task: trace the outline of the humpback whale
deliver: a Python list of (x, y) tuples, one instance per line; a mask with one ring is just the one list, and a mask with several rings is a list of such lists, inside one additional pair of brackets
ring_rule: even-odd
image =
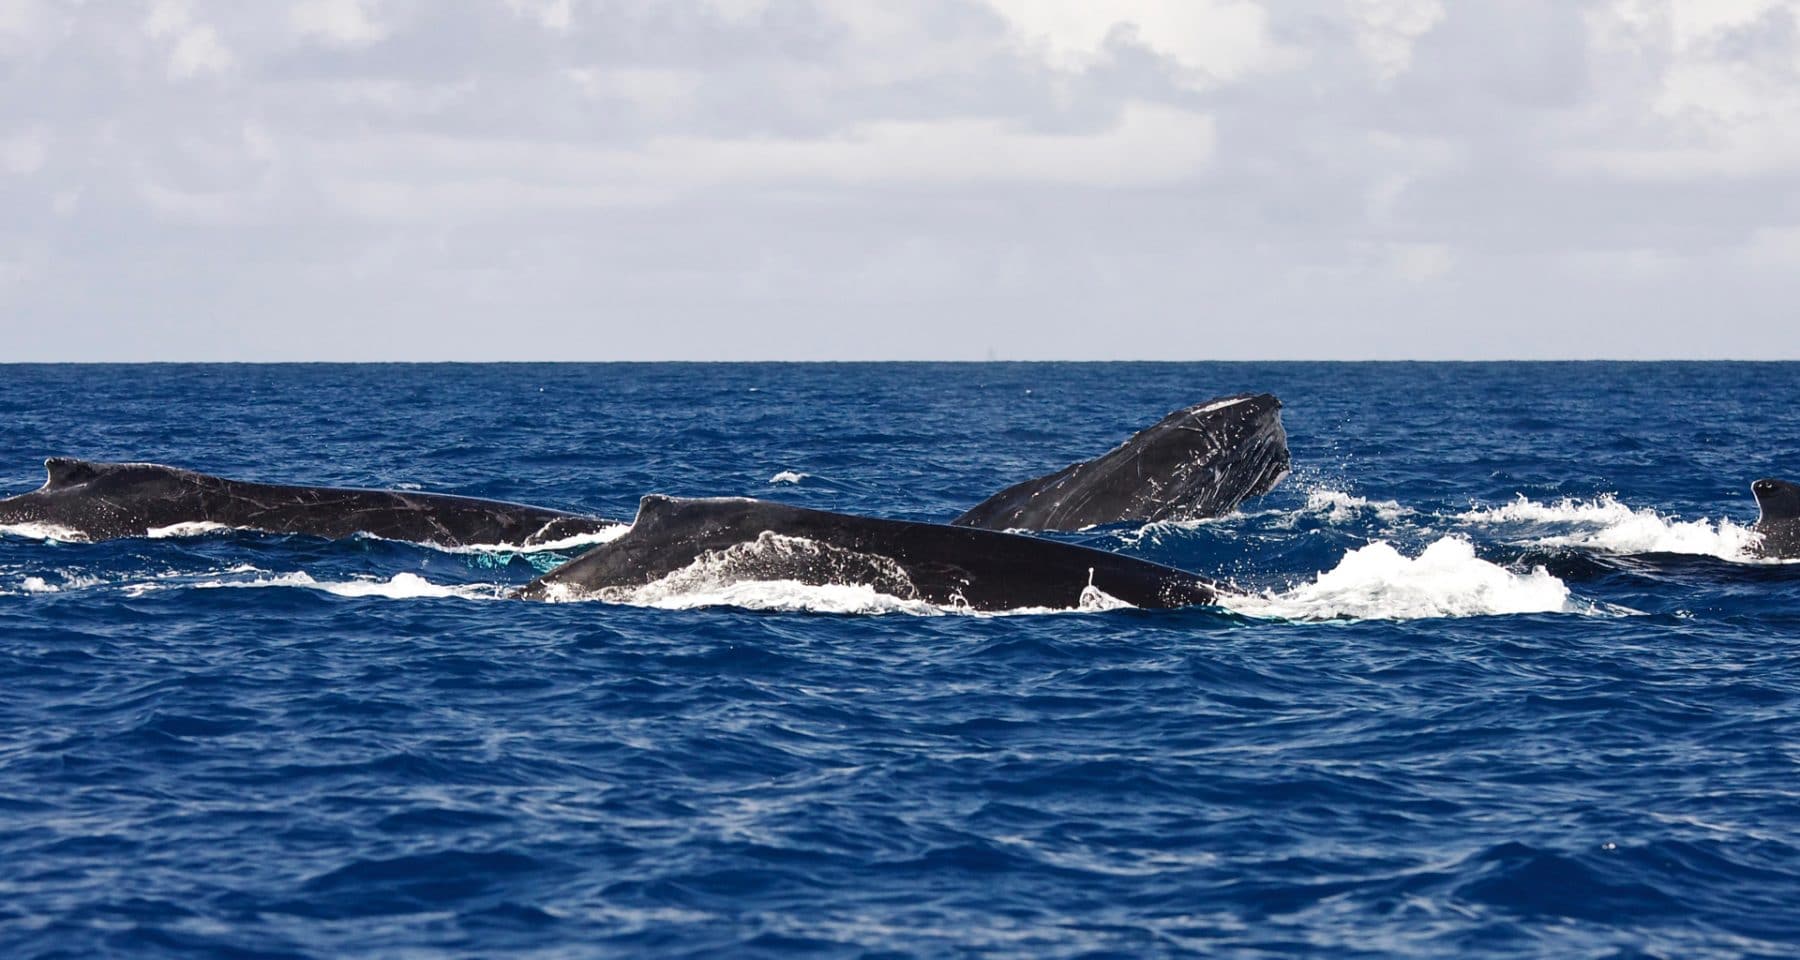
[(1076, 609), (1089, 587), (1141, 608), (1167, 608), (1214, 603), (1218, 587), (1195, 574), (1139, 559), (1037, 537), (938, 524), (860, 517), (743, 498), (678, 498), (654, 494), (642, 498), (636, 520), (627, 533), (552, 570), (523, 587), (516, 595), (528, 599), (575, 597), (623, 598), (631, 591), (683, 570), (696, 569), (730, 580), (797, 580), (808, 584), (865, 583), (902, 598), (990, 611), (1034, 607)]
[(1759, 551), (1765, 556), (1777, 558), (1800, 558), (1800, 485), (1773, 478), (1755, 480), (1751, 487), (1759, 507), (1759, 517), (1752, 529), (1762, 535)]
[(182, 523), (213, 523), (249, 530), (340, 538), (359, 534), (447, 546), (475, 544), (540, 544), (616, 526), (612, 521), (552, 509), (459, 496), (402, 491), (283, 485), (233, 480), (163, 465), (144, 463), (102, 463), (55, 456), (45, 461), (47, 481), (39, 490), (0, 500), (0, 524), (41, 523), (67, 530), (91, 540), (136, 536)]
[(1228, 395), (1178, 410), (1131, 437), (1109, 453), (1006, 488), (952, 521), (955, 525), (1000, 530), (1075, 530), (1108, 523), (1210, 518), (1231, 512), (1245, 499), (1267, 493), (1287, 475), (1290, 463), (1278, 398), (1267, 393)]

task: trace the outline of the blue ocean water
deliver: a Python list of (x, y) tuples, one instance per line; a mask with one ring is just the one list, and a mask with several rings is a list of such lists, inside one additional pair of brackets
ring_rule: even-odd
[(640, 494), (751, 495), (864, 514), (944, 520), (1005, 485), (1099, 453), (1172, 409), (1231, 391), (1281, 395), (1296, 471), (1275, 493), (1218, 522), (1106, 528), (1068, 537), (1228, 579), (1242, 593), (1217, 609), (972, 615), (905, 604), (852, 588), (705, 584), (631, 603), (532, 604), (500, 595), (581, 547), (540, 555), (216, 531), (84, 545), (21, 528), (0, 533), (0, 956), (1153, 956), (1792, 957), (1800, 938), (1800, 566), (1758, 562), (1747, 548), (1756, 476), (1800, 476), (1800, 364), (1297, 364), (0, 366), (0, 493), (36, 488), (46, 455), (165, 461), (243, 479), (431, 489), (631, 517)]

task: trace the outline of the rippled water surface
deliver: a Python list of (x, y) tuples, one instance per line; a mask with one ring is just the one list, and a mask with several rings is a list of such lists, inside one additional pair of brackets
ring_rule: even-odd
[(886, 598), (867, 588), (693, 582), (625, 604), (514, 602), (504, 592), (583, 548), (536, 554), (221, 532), (84, 544), (8, 527), (0, 544), (0, 956), (908, 956), (1793, 956), (1800, 940), (1800, 567), (1754, 557), (1752, 478), (1800, 475), (1800, 365), (1579, 364), (757, 365), (0, 367), (0, 493), (36, 488), (46, 455), (162, 461), (245, 479), (437, 490), (584, 510), (629, 521), (641, 494), (748, 495), (886, 517), (946, 520), (1002, 486), (1099, 453), (1174, 408), (1242, 389), (1281, 395), (1296, 471), (1276, 492), (1217, 522), (1102, 528), (1066, 538), (1194, 569), (1235, 585), (1221, 608), (974, 616)]

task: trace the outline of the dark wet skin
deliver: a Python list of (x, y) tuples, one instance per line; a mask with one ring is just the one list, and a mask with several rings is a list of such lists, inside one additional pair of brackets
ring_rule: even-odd
[[(885, 594), (980, 610), (1077, 607), (1089, 584), (1107, 595), (1142, 608), (1165, 608), (1214, 603), (1216, 586), (1191, 573), (1142, 560), (1042, 538), (961, 527), (853, 516), (743, 498), (685, 499), (654, 495), (643, 498), (633, 529), (619, 539), (597, 547), (529, 584), (519, 594), (530, 599), (551, 596), (561, 587), (578, 596), (641, 586), (688, 567), (703, 555), (739, 549), (734, 576), (744, 579), (794, 579), (806, 583), (877, 582)], [(765, 533), (806, 541), (800, 551), (763, 539)]]
[(144, 535), (152, 530), (187, 523), (215, 523), (236, 529), (337, 538), (364, 535), (444, 546), (480, 544), (535, 545), (614, 527), (614, 521), (547, 508), (467, 497), (419, 492), (271, 484), (233, 480), (157, 464), (89, 462), (65, 457), (46, 460), (48, 480), (41, 489), (0, 501), (0, 524), (40, 523), (75, 532), (92, 541)]
[(1267, 394), (1217, 398), (1176, 411), (1104, 455), (1007, 488), (951, 522), (957, 525), (989, 529), (1070, 530), (1111, 523), (1210, 518), (1230, 513), (1245, 499), (1267, 493), (1287, 474), (1290, 460), (1277, 397)]

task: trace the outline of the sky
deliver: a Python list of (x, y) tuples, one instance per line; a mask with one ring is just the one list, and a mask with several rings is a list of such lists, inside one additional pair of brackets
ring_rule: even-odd
[(0, 0), (0, 361), (202, 360), (1267, 359), (1800, 358), (1800, 0), (910, 0)]

